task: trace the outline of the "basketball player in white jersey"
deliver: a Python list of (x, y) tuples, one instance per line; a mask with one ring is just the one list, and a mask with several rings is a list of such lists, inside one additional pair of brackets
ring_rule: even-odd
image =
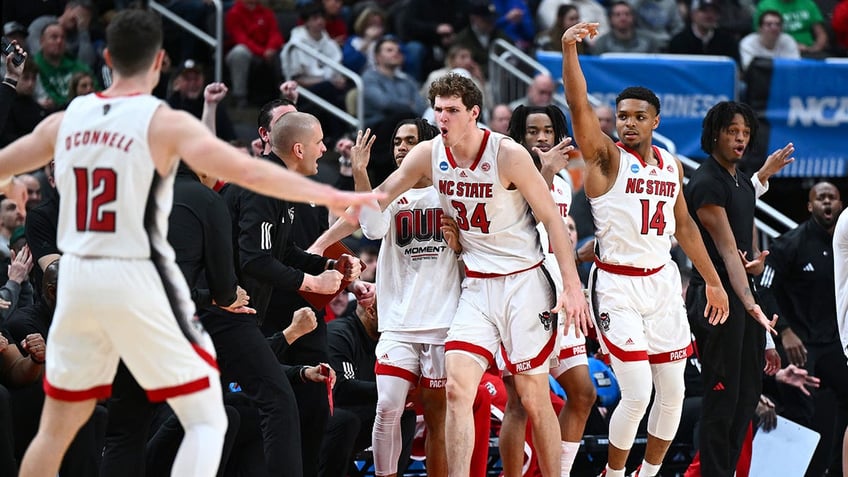
[(682, 168), (673, 154), (652, 145), (652, 132), (659, 124), (660, 102), (652, 91), (639, 87), (625, 89), (616, 99), (616, 126), (621, 141), (617, 144), (603, 132), (587, 97), (587, 86), (578, 61), (576, 43), (597, 33), (597, 23), (580, 23), (566, 30), (562, 38), (563, 74), (567, 101), (572, 115), (574, 139), (581, 147), (587, 169), (584, 187), (592, 209), (596, 228), (597, 254), (590, 278), (591, 303), (602, 350), (609, 355), (621, 389), (622, 397), (610, 420), (608, 461), (605, 472), (607, 477), (623, 477), (627, 458), (640, 422), (648, 406), (653, 385), (656, 395), (648, 420), (648, 442), (639, 475), (645, 477), (656, 476), (679, 424), (684, 394), (683, 368), (691, 347), (690, 332), (682, 298), (679, 271), (669, 255), (673, 235), (707, 282), (707, 305), (705, 315), (713, 325), (728, 317), (728, 299), (707, 253), (696, 225), (690, 217), (682, 193)]
[[(522, 106), (514, 110), (509, 123), (508, 135), (532, 152), (532, 156), (548, 186), (552, 197), (563, 220), (566, 220), (572, 199), (572, 187), (557, 173), (567, 167), (569, 154), (573, 149), (567, 129), (566, 119), (557, 106)], [(589, 375), (584, 336), (578, 334), (573, 326), (566, 328), (562, 322), (557, 364), (549, 372), (565, 390), (567, 397), (565, 405), (559, 415), (561, 446), (561, 476), (568, 477), (579, 448), (586, 422), (596, 399), (596, 391)], [(499, 442), (505, 475), (520, 475), (523, 464), (526, 423), (527, 416), (516, 394), (512, 376), (506, 370), (503, 377), (509, 398), (504, 414)], [(556, 263), (545, 228), (540, 223), (537, 227), (546, 256), (545, 264), (558, 288), (562, 289), (555, 270), (549, 267)]]
[[(445, 443), (445, 384), (446, 378), (444, 348), (448, 330), (456, 312), (460, 289), (460, 274), (456, 253), (448, 247), (440, 229), (443, 210), (436, 190), (428, 179), (422, 178), (414, 187), (403, 193), (380, 213), (374, 210), (359, 216), (364, 235), (372, 240), (382, 239), (377, 264), (376, 280), (380, 338), (376, 349), (377, 361), (376, 368), (378, 396), (376, 417), (373, 432), (373, 448), (375, 476), (396, 476), (401, 446), (400, 417), (404, 410), (408, 393), (413, 386), (419, 386), (427, 432), (425, 447), (428, 475), (439, 477), (447, 474)], [(421, 141), (429, 140), (438, 135), (438, 130), (423, 119), (410, 119), (399, 122), (393, 135), (393, 157), (400, 166), (409, 152)], [(359, 133), (350, 152), (356, 191), (371, 191), (367, 168), (375, 137), (367, 130)], [(319, 251), (354, 229), (347, 224), (339, 222), (320, 237), (310, 250)]]
[[(387, 194), (379, 203), (383, 209), (422, 179), (431, 180), (438, 191), (442, 207), (458, 224), (466, 272), (458, 308), (446, 341), (447, 395), (446, 432), (449, 476), (468, 477), (474, 436), (472, 406), (480, 378), (503, 345), (506, 363), (515, 375), (516, 388), (533, 426), (542, 474), (548, 476), (559, 476), (560, 452), (557, 424), (549, 398), (547, 372), (557, 339), (555, 314), (561, 311), (567, 324), (575, 323), (584, 334), (589, 324), (588, 311), (574, 263), (572, 248), (562, 220), (544, 182), (525, 149), (505, 136), (476, 127), (483, 96), (471, 81), (459, 75), (448, 74), (431, 84), (430, 97), (441, 136), (422, 142), (409, 152), (400, 166), (377, 190)], [(535, 226), (537, 220), (543, 223), (550, 236), (565, 290), (557, 298), (541, 266), (544, 256)]]
[(55, 477), (71, 438), (91, 414), (97, 399), (107, 398), (118, 361), (121, 357), (153, 401), (167, 401), (183, 424), (185, 435), (171, 471), (174, 476), (215, 476), (226, 426), (217, 368), (210, 341), (194, 316), (188, 288), (174, 261), (174, 253), (166, 240), (174, 176), (179, 157), (196, 169), (284, 199), (320, 202), (341, 213), (346, 205), (373, 201), (375, 196), (339, 192), (264, 161), (255, 160), (214, 137), (200, 122), (187, 113), (173, 110), (149, 94), (159, 80), (163, 57), (161, 18), (147, 10), (123, 10), (112, 21), (107, 30), (106, 62), (113, 70), (114, 84), (100, 94), (76, 98), (64, 113), (54, 114), (42, 121), (33, 132), (0, 151), (0, 191), (9, 189), (10, 175), (42, 167), (55, 156), (57, 188), (62, 197), (58, 227), (58, 245), (64, 254), (56, 310), (47, 347), (44, 387), (46, 397), (39, 429), (21, 464), (20, 476)]

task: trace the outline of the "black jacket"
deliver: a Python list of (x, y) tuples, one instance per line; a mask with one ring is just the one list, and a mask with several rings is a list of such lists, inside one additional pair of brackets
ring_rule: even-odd
[(804, 344), (826, 344), (839, 343), (836, 315), (832, 235), (814, 220), (810, 219), (781, 236), (771, 244), (760, 283), (760, 292), (774, 297), (778, 310), (768, 310), (767, 317), (776, 312), (780, 316), (779, 329), (791, 328)]
[(174, 249), (176, 256), (176, 261), (187, 281), (192, 293), (192, 299), (198, 309), (212, 306), (213, 300), (217, 304), (227, 306), (235, 301), (237, 282), (232, 260), (231, 221), (225, 202), (217, 193), (202, 184), (196, 175), (181, 163), (175, 179), (173, 205), (169, 221), (168, 241)]
[(374, 405), (377, 401), (377, 394), (376, 377), (374, 369), (376, 362), (375, 348), (378, 342), (368, 335), (360, 319), (355, 313), (329, 322), (327, 326), (328, 342), (330, 357), (330, 365), (335, 369), (337, 381), (334, 389), (335, 403), (340, 406), (352, 406), (368, 404)]
[[(240, 283), (251, 297), (251, 303), (257, 311), (257, 318), (261, 324), (265, 319), (269, 301), (274, 288), (289, 291), (297, 291), (303, 283), (304, 273), (317, 275), (324, 271), (327, 261), (324, 257), (307, 253), (293, 243), (292, 238), (295, 209), (293, 203), (261, 195), (234, 185), (229, 185), (223, 192), (232, 217), (234, 261)], [(265, 158), (284, 167), (281, 158), (272, 153)]]

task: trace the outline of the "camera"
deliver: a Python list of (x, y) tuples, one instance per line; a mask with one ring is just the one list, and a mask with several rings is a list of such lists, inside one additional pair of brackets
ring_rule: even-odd
[(6, 56), (11, 53), (15, 53), (13, 57), (12, 62), (15, 66), (19, 66), (26, 60), (22, 53), (18, 53), (14, 45), (4, 36), (0, 38), (0, 49), (2, 49), (3, 55)]

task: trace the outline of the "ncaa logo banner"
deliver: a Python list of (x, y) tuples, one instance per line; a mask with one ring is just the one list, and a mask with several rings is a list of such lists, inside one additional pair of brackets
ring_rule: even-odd
[[(615, 99), (620, 91), (629, 86), (644, 86), (654, 91), (660, 99), (660, 124), (657, 131), (672, 140), (681, 154), (695, 158), (703, 158), (707, 155), (700, 149), (700, 134), (703, 117), (716, 102), (736, 99), (736, 64), (731, 58), (714, 56), (617, 54), (600, 56), (580, 55), (580, 63), (586, 78), (589, 93), (614, 108)], [(538, 52), (537, 58), (551, 73), (554, 78), (561, 78), (562, 64), (562, 53)]]
[(845, 138), (848, 133), (848, 61), (789, 60), (774, 59), (771, 75), (770, 88), (765, 114), (770, 128), (768, 151), (774, 151), (791, 141), (795, 146), (795, 161), (782, 171), (780, 175), (786, 177), (821, 177), (845, 175), (848, 155), (845, 151)]

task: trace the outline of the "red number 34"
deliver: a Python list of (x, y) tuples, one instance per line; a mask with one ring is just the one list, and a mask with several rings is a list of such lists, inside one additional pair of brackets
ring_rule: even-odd
[(115, 232), (115, 211), (102, 211), (101, 208), (105, 205), (115, 201), (117, 192), (117, 174), (113, 169), (105, 168), (98, 168), (91, 170), (84, 168), (74, 168), (77, 192), (76, 225), (78, 231), (109, 232)]
[(487, 216), (484, 203), (478, 203), (469, 217), (467, 208), (464, 203), (457, 201), (451, 201), (451, 204), (457, 212), (455, 219), (457, 223), (458, 228), (462, 230), (468, 230), (472, 227), (478, 228), (483, 233), (489, 233), (489, 229), (491, 222)]

